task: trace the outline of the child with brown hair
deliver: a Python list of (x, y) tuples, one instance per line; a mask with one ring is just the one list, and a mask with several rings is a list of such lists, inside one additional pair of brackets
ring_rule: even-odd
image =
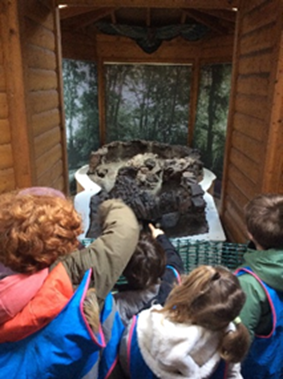
[(163, 305), (174, 284), (179, 281), (180, 275), (184, 273), (184, 268), (182, 260), (178, 252), (161, 229), (154, 226), (150, 223), (148, 226), (151, 233), (145, 232), (141, 233), (137, 246), (130, 260), (123, 273), (128, 283), (126, 286), (117, 286), (119, 292), (114, 296), (119, 313), (125, 325), (130, 321), (133, 316), (141, 311), (150, 307), (153, 303)]
[[(139, 231), (138, 223), (131, 209), (119, 200), (110, 200), (103, 203), (100, 208), (100, 214), (102, 226), (102, 233), (87, 249), (77, 250), (78, 242), (77, 238), (81, 231), (81, 219), (71, 202), (64, 197), (44, 189), (38, 192), (33, 189), (1, 195), (0, 200), (0, 261), (8, 271), (3, 270), (0, 285), (0, 355), (1, 377), (20, 378), (85, 378), (89, 372), (94, 377), (98, 377), (99, 350), (105, 348), (110, 337), (105, 335), (102, 319), (106, 319), (105, 313), (111, 315), (112, 298), (107, 296), (126, 266), (137, 244)], [(86, 295), (89, 288), (96, 288), (90, 292), (86, 300)], [(86, 322), (94, 316), (93, 322)]]
[(248, 235), (254, 246), (249, 245), (249, 249), (244, 256), (244, 261), (241, 267), (236, 271), (242, 288), (247, 296), (247, 300), (241, 312), (240, 317), (254, 339), (249, 353), (243, 364), (242, 371), (244, 378), (250, 379), (283, 378), (282, 352), (283, 348), (283, 282), (282, 278), (283, 268), (283, 194), (262, 194), (257, 196), (248, 203), (245, 209), (245, 216)]
[(200, 266), (194, 270), (187, 276), (182, 277), (181, 284), (176, 286), (170, 294), (164, 306), (156, 305), (134, 317), (124, 333), (120, 348), (120, 362), (127, 377), (138, 379), (157, 378), (164, 379), (241, 378), (239, 362), (243, 359), (249, 348), (249, 333), (240, 320), (238, 316), (245, 302), (245, 295), (241, 289), (238, 279), (230, 271), (223, 267)]

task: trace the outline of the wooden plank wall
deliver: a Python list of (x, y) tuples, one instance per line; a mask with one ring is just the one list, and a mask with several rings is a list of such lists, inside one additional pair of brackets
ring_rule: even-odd
[(74, 59), (84, 61), (97, 61), (96, 48), (96, 41), (94, 37), (85, 33), (81, 31), (77, 31), (61, 30), (62, 38), (61, 40), (62, 44), (62, 56), (67, 59)]
[(204, 61), (225, 62), (232, 62), (233, 46), (234, 39), (232, 35), (228, 35), (222, 37), (208, 38), (203, 41), (190, 43), (181, 38), (177, 38), (169, 42), (165, 41), (157, 51), (151, 54), (144, 53), (133, 40), (125, 37), (118, 37), (99, 34), (95, 37), (93, 34), (89, 35), (81, 31), (72, 31), (62, 29), (62, 52), (63, 58), (89, 61), (118, 62), (150, 62), (177, 63), (191, 63), (196, 59), (200, 59)]
[(7, 0), (3, 0), (0, 4), (0, 31), (1, 47), (0, 51), (1, 59), (1, 66), (3, 70), (2, 83), (2, 116), (5, 120), (5, 125), (2, 136), (5, 142), (5, 147), (2, 146), (2, 152), (4, 148), (3, 164), (0, 170), (0, 176), (3, 180), (0, 186), (0, 191), (5, 192), (12, 189), (25, 187), (31, 185), (33, 172), (31, 164), (29, 143), (27, 129), (25, 95), (25, 89), (23, 75), (23, 63), (20, 39), (21, 33), (18, 15), (18, 7), (16, 2), (12, 2)]
[[(11, 141), (10, 124), (8, 110), (8, 105), (6, 87), (6, 78), (4, 66), (4, 59), (3, 38), (0, 38), (0, 193), (6, 192), (15, 188), (15, 175), (13, 165), (13, 158)], [(6, 26), (3, 24), (3, 19), (2, 16), (0, 20), (1, 24), (1, 29)]]
[(58, 20), (55, 9), (49, 1), (50, 7), (37, 0), (3, 0), (0, 4), (0, 193), (15, 189), (31, 186), (48, 186), (56, 188), (68, 193), (68, 175), (66, 153), (66, 140), (64, 126), (64, 112), (62, 92), (61, 59)]
[(283, 192), (282, 169), (282, 128), (281, 124), (282, 116), (282, 79), (279, 74), (283, 67), (279, 60), (282, 44), (281, 40), (282, 28), (282, 10), (281, 1), (273, 0), (258, 0), (248, 1), (242, 0), (240, 8), (234, 56), (233, 78), (226, 147), (223, 187), (222, 208), (221, 214), (224, 227), (228, 236), (232, 241), (243, 242), (247, 239), (245, 232), (244, 215), (243, 209), (247, 202), (257, 194), (264, 192)]
[(103, 61), (110, 62), (147, 62), (176, 63), (192, 63), (196, 59), (200, 59), (204, 61), (213, 61), (217, 62), (226, 61), (230, 62), (232, 58), (233, 48), (233, 36), (229, 35), (221, 37), (207, 38), (202, 41), (194, 42), (190, 42), (186, 41), (180, 37), (170, 41), (164, 41), (158, 50), (151, 54), (145, 53), (135, 42), (128, 38), (103, 35), (97, 35), (97, 39), (96, 43), (97, 47), (97, 57)]
[[(33, 158), (35, 162), (36, 184), (40, 186), (49, 186), (68, 192), (67, 173), (66, 142), (64, 122), (64, 113), (62, 89), (60, 46), (60, 41), (58, 37), (59, 30), (56, 21), (56, 10), (52, 11), (42, 3), (36, 0), (29, 0), (23, 7), (24, 18), (23, 23), (24, 42), (23, 47), (26, 60), (27, 80), (27, 91), (29, 110), (31, 141), (33, 144)], [(25, 0), (20, 0), (22, 4)]]

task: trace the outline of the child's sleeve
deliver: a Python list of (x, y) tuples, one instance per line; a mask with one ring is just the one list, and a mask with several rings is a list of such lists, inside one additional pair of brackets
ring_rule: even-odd
[(161, 245), (165, 252), (166, 256), (166, 268), (164, 273), (161, 279), (162, 279), (158, 295), (156, 301), (160, 304), (164, 305), (165, 302), (175, 283), (178, 282), (176, 275), (181, 276), (184, 272), (184, 267), (183, 262), (180, 255), (176, 249), (172, 244), (165, 234), (157, 236), (157, 242)]
[(184, 267), (183, 262), (179, 253), (177, 250), (170, 241), (165, 234), (160, 234), (156, 239), (156, 240), (161, 246), (165, 252), (166, 256), (166, 265), (169, 265), (175, 268), (179, 273), (179, 274), (183, 274), (184, 272)]
[(110, 292), (126, 266), (132, 255), (138, 242), (139, 234), (139, 226), (133, 211), (121, 201), (112, 199), (103, 202), (100, 208), (102, 227), (102, 233), (93, 243), (83, 250), (72, 252), (63, 262), (74, 286), (79, 284), (85, 271), (92, 268), (92, 279), (91, 284), (95, 287), (98, 300), (101, 307), (106, 296)]
[(246, 326), (250, 333), (251, 338), (253, 339), (255, 331), (259, 323), (262, 312), (262, 306), (267, 300), (266, 296), (263, 289), (257, 280), (253, 276), (248, 274), (245, 274), (238, 277), (240, 284), (242, 289), (246, 295), (246, 301), (240, 313), (240, 317), (244, 325)]
[(122, 370), (125, 377), (130, 378), (130, 369), (129, 365), (130, 365), (129, 359), (130, 359), (131, 348), (130, 343), (131, 345), (131, 334), (136, 322), (136, 318), (134, 317), (125, 329), (122, 336), (119, 347), (119, 358), (120, 366)]

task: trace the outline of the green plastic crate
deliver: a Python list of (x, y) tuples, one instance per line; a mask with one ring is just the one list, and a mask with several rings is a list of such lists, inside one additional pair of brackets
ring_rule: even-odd
[[(233, 270), (237, 268), (242, 262), (243, 256), (247, 249), (247, 244), (241, 244), (225, 242), (203, 241), (191, 241), (183, 239), (171, 239), (172, 243), (178, 251), (183, 261), (186, 273), (188, 273), (200, 265), (221, 265)], [(81, 240), (81, 242), (86, 248), (94, 239), (89, 238)], [(121, 277), (118, 283), (124, 283), (125, 279)]]
[(179, 239), (171, 239), (172, 244), (174, 245), (180, 254), (183, 261), (186, 273), (188, 273), (200, 265), (221, 265), (233, 270), (241, 264), (243, 259), (243, 255), (247, 249), (247, 244), (241, 244), (224, 242), (204, 241), (191, 241)]

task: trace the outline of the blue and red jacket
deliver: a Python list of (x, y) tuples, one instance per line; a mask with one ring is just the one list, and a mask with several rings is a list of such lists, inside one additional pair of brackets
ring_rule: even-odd
[(245, 379), (279, 379), (283, 378), (283, 293), (276, 291), (265, 283), (252, 271), (250, 267), (244, 267), (236, 270), (235, 274), (238, 276), (247, 274), (248, 275), (252, 275), (260, 284), (265, 292), (267, 298), (270, 306), (272, 318), (272, 329), (268, 335), (255, 335), (255, 336), (248, 355), (242, 364), (242, 374)]
[(102, 352), (99, 365), (99, 372), (98, 379), (105, 379), (109, 378), (112, 373), (115, 369), (118, 362), (119, 344), (125, 327), (120, 317), (115, 305), (115, 301), (111, 293), (106, 297), (103, 309), (101, 313), (100, 320), (105, 338), (105, 343), (106, 345)]
[(50, 322), (47, 325), (33, 333), (17, 341), (0, 343), (0, 379), (31, 379), (35, 378), (46, 379), (63, 379), (61, 378), (76, 379), (85, 378), (89, 372), (98, 373), (99, 354), (100, 350), (106, 346), (102, 329), (96, 336), (92, 331), (87, 321), (83, 312), (83, 303), (89, 284), (91, 269), (85, 275), (80, 285), (76, 291), (60, 313)]

